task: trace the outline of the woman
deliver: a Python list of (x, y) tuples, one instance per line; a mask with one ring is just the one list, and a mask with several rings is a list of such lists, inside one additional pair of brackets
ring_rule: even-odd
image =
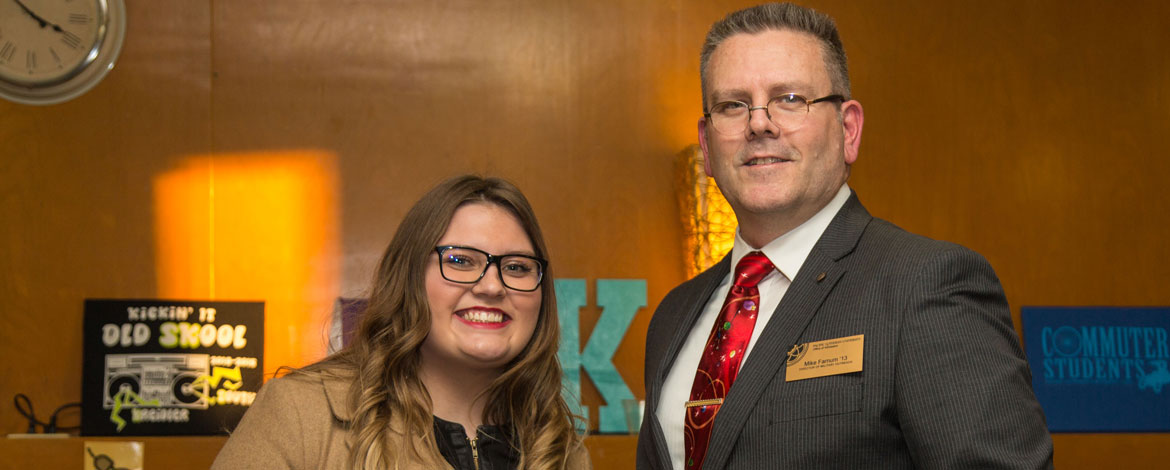
[(406, 215), (381, 260), (369, 302), (359, 328), (346, 349), (322, 361), (266, 383), (211, 468), (364, 469), (456, 468), (481, 470), (590, 468), (588, 458), (561, 393), (561, 371), (556, 355), (559, 338), (556, 304), (544, 241), (530, 205), (517, 188), (501, 179), (464, 176), (447, 180), (423, 196)]

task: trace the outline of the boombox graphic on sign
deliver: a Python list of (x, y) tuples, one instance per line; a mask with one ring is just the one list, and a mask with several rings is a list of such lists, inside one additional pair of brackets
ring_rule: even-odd
[[(206, 380), (199, 381), (201, 377), (209, 377), (209, 354), (107, 354), (106, 358), (105, 377), (106, 383), (103, 407), (111, 410), (119, 403), (125, 403), (125, 397), (137, 396), (148, 402), (158, 402), (159, 406), (201, 409), (207, 409), (209, 386)], [(127, 403), (128, 407), (135, 407), (135, 403)]]
[(82, 423), (82, 435), (194, 435), (223, 434), (233, 429), (252, 402), (263, 380), (263, 302), (188, 302), (153, 300), (87, 300), (85, 306)]

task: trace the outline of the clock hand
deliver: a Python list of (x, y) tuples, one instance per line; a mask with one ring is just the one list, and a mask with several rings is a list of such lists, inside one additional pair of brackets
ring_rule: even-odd
[(62, 28), (58, 25), (50, 22), (42, 18), (36, 14), (32, 11), (25, 5), (19, 0), (12, 0), (20, 6), (22, 10), (39, 23), (41, 28), (45, 28), (47, 26), (51, 26), (54, 31), (60, 32), (64, 32)]

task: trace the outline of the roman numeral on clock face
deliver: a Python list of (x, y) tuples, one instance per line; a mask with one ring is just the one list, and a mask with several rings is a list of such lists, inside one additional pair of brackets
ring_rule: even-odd
[(81, 41), (79, 37), (69, 31), (65, 31), (62, 36), (62, 40), (65, 44), (71, 48), (76, 49), (80, 46)]
[(16, 50), (16, 48), (11, 41), (6, 41), (2, 47), (0, 47), (0, 59), (6, 62), (10, 62)]

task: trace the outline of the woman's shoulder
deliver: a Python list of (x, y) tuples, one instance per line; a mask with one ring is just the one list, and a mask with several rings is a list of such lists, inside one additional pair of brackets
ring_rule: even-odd
[(332, 455), (340, 455), (344, 445), (342, 428), (336, 428), (330, 389), (336, 381), (328, 377), (294, 372), (287, 375), (269, 380), (261, 388), (256, 398), (230, 436), (212, 466), (213, 470), (228, 469), (264, 469), (277, 468), (300, 469), (340, 468), (321, 464)]
[(347, 422), (352, 418), (348, 400), (353, 377), (351, 373), (339, 368), (321, 369), (294, 370), (287, 374), (270, 380), (263, 385), (260, 394), (269, 396), (271, 400), (279, 402), (294, 402), (301, 405), (314, 404), (318, 405), (327, 404), (329, 410), (335, 417)]

